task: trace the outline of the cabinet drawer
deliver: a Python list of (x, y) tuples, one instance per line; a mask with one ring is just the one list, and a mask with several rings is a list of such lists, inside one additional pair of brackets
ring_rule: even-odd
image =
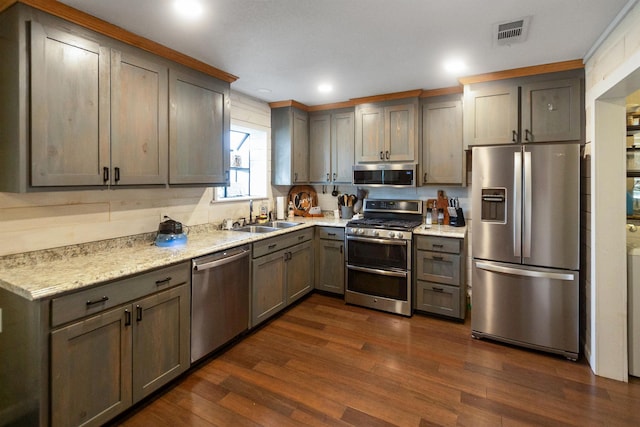
[(289, 233), (284, 235), (263, 240), (253, 244), (253, 258), (257, 258), (277, 251), (312, 239), (313, 237), (313, 228), (308, 228), (298, 231)]
[(317, 235), (320, 239), (333, 240), (338, 240), (343, 241), (345, 232), (344, 228), (338, 227), (318, 227), (316, 233), (317, 231)]
[(418, 237), (416, 243), (417, 249), (422, 250), (435, 251), (440, 252), (453, 253), (457, 254), (461, 253), (461, 244), (462, 240), (453, 238), (433, 237)]
[(77, 319), (88, 316), (164, 289), (190, 282), (190, 264), (186, 262), (113, 282), (53, 299), (51, 305), (51, 319), (52, 327)]
[(461, 314), (460, 288), (430, 282), (416, 281), (416, 296), (415, 309), (432, 313), (453, 317), (460, 318)]
[(460, 267), (461, 255), (457, 255), (437, 252), (423, 251), (416, 251), (416, 268), (415, 270), (416, 278), (420, 280), (427, 280), (454, 286), (460, 286)]

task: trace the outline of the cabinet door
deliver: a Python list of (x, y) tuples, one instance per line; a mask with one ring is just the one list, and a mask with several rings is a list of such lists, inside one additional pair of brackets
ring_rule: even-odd
[(188, 285), (182, 285), (134, 302), (133, 307), (134, 318), (133, 339), (133, 401), (137, 402), (182, 373), (189, 367), (190, 359), (189, 347), (190, 343), (190, 304), (189, 300), (190, 292)]
[(230, 165), (230, 130), (228, 85), (213, 79), (180, 72), (172, 69), (170, 73), (170, 82), (169, 93), (170, 103), (169, 184), (228, 184), (228, 173)]
[(132, 401), (131, 376), (131, 354), (132, 328), (129, 322), (131, 318), (130, 306), (125, 306), (91, 317), (52, 332), (51, 337), (51, 414), (53, 426), (101, 425), (131, 405)]
[(519, 89), (516, 85), (492, 85), (476, 90), (465, 91), (465, 110), (464, 114), (465, 120), (465, 146), (474, 145), (497, 144), (506, 144), (518, 142), (519, 101), (518, 97)]
[(103, 167), (109, 167), (109, 51), (95, 42), (31, 20), (30, 27), (31, 99), (31, 186), (74, 186), (103, 184)]
[(385, 137), (384, 160), (393, 161), (406, 161), (411, 162), (415, 161), (416, 133), (416, 108), (415, 104), (404, 104), (401, 105), (385, 107)]
[(252, 281), (252, 327), (258, 324), (284, 308), (286, 304), (286, 290), (285, 261), (284, 252), (278, 252), (273, 254), (264, 256), (253, 260)]
[(356, 162), (376, 162), (384, 159), (385, 117), (384, 107), (365, 107), (357, 110), (356, 127), (356, 141), (355, 145), (356, 153), (355, 152)]
[(332, 122), (330, 114), (323, 114), (319, 115), (313, 115), (309, 117), (309, 140), (310, 164), (309, 168), (310, 172), (309, 182), (323, 184), (329, 183), (332, 179), (331, 174), (331, 152)]
[(167, 184), (167, 153), (168, 149), (167, 106), (167, 87), (168, 71), (166, 67), (120, 51), (111, 50), (111, 183), (116, 185), (139, 184)]
[(581, 99), (582, 95), (580, 79), (567, 79), (529, 84), (522, 87), (522, 133), (521, 138), (522, 142), (539, 142), (558, 141), (581, 140), (581, 121)]
[(309, 140), (308, 117), (306, 113), (293, 109), (293, 133), (292, 137), (293, 163), (293, 183), (305, 183), (309, 182)]
[(313, 290), (314, 267), (313, 250), (312, 240), (307, 242), (297, 245), (289, 249), (287, 253), (286, 271), (287, 293), (287, 304), (290, 304)]
[(422, 280), (427, 280), (454, 286), (461, 286), (461, 281), (460, 264), (461, 256), (457, 255), (433, 252), (421, 251), (416, 251), (416, 278)]
[(340, 241), (320, 239), (318, 246), (318, 252), (316, 258), (316, 273), (315, 288), (318, 289), (339, 294), (344, 294), (344, 242)]
[[(331, 134), (332, 138), (331, 151), (331, 165), (332, 173), (331, 178), (334, 183), (352, 183), (352, 167), (354, 163), (355, 125), (355, 116), (354, 112), (346, 112), (344, 113), (337, 113), (332, 115), (331, 124)], [(312, 156), (311, 161), (314, 161)]]
[(464, 312), (462, 309), (461, 295), (460, 288), (440, 284), (431, 282), (417, 281), (416, 288), (416, 296), (415, 309), (447, 316), (459, 318), (464, 318)]
[(424, 169), (423, 184), (462, 184), (463, 151), (462, 130), (462, 101), (451, 101), (426, 104), (423, 107), (423, 138), (422, 165)]

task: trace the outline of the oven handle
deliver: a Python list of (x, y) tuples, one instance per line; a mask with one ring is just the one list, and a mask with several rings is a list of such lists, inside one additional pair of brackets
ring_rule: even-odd
[(361, 237), (351, 236), (347, 236), (347, 240), (365, 242), (370, 243), (390, 245), (403, 246), (407, 246), (407, 240), (397, 240), (377, 238)]
[(373, 273), (387, 276), (400, 277), (407, 277), (407, 272), (403, 272), (384, 270), (368, 268), (355, 266), (351, 265), (347, 265), (347, 268), (353, 270), (370, 273)]

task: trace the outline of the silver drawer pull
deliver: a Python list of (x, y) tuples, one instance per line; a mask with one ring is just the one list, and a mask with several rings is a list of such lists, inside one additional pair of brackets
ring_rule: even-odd
[(89, 300), (86, 302), (86, 306), (90, 306), (98, 304), (103, 303), (109, 300), (110, 299), (106, 296), (103, 296), (103, 297), (97, 300)]
[(432, 287), (432, 289), (434, 292), (443, 293), (444, 291), (444, 289), (439, 287)]
[(441, 244), (432, 244), (432, 247), (435, 248), (443, 248), (443, 245)]

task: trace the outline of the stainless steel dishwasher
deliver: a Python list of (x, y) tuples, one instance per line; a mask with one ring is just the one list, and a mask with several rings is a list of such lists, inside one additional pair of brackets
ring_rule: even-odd
[(245, 245), (192, 260), (192, 302), (191, 325), (191, 363), (197, 361), (220, 347), (248, 329), (249, 323), (250, 260), (250, 245)]

